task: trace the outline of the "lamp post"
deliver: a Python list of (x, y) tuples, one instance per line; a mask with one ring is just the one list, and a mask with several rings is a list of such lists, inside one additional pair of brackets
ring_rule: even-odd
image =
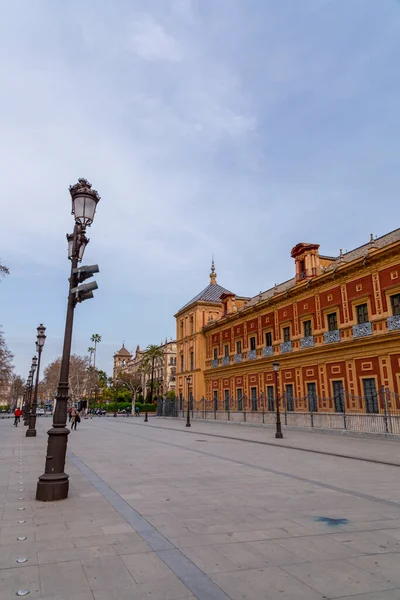
[(35, 386), (32, 405), (29, 420), (29, 427), (26, 433), (26, 437), (36, 437), (36, 418), (37, 400), (38, 392), (39, 376), (41, 357), (42, 350), (45, 342), (46, 337), (45, 332), (46, 328), (41, 323), (37, 329), (37, 338), (36, 345), (38, 356), (37, 365)]
[(191, 380), (191, 376), (187, 376), (186, 380), (187, 382), (187, 390), (188, 394), (187, 407), (187, 414), (186, 427), (191, 427), (190, 416), (190, 392)]
[(25, 387), (24, 398), (23, 411), (23, 415), (24, 425), (26, 424), (28, 412), (28, 398), (29, 390), (30, 378), (30, 374), (29, 372)]
[(28, 425), (29, 411), (29, 393), (31, 377), (31, 372), (30, 370), (26, 383), (24, 396), (23, 415), (24, 425)]
[(283, 438), (281, 427), (280, 413), (279, 406), (279, 362), (273, 362), (273, 367), (275, 375), (276, 397), (276, 430), (275, 437), (279, 439)]
[(97, 265), (78, 267), (78, 263), (82, 260), (85, 248), (89, 241), (85, 234), (87, 228), (92, 224), (100, 197), (98, 193), (86, 179), (80, 178), (77, 184), (69, 187), (72, 203), (72, 213), (75, 222), (73, 234), (67, 235), (68, 245), (68, 257), (71, 261), (71, 268), (62, 358), (56, 401), (56, 405), (53, 417), (53, 426), (48, 432), (48, 441), (45, 468), (45, 473), (39, 477), (36, 494), (36, 499), (42, 501), (55, 501), (64, 499), (68, 496), (69, 482), (69, 476), (64, 472), (67, 443), (69, 431), (66, 427), (67, 417), (67, 403), (69, 396), (68, 376), (69, 372), (74, 310), (77, 303), (93, 297), (92, 291), (98, 288), (96, 282), (78, 285), (99, 271)]
[(29, 372), (27, 396), (26, 409), (24, 412), (24, 425), (27, 426), (29, 425), (29, 415), (32, 398), (33, 383), (33, 379), (37, 364), (37, 358), (35, 355), (32, 360), (31, 368)]

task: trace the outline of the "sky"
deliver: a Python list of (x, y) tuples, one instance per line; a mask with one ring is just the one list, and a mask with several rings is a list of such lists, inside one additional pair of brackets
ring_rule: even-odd
[(214, 254), (219, 283), (239, 295), (253, 296), (295, 275), (290, 250), (300, 240), (320, 244), (322, 254), (337, 255), (367, 242), (371, 232), (378, 236), (399, 227), (400, 153), (400, 4), (399, 0), (92, 0), (12, 0), (0, 0), (0, 225), (0, 260), (10, 268), (11, 275), (0, 282), (0, 320), (18, 375), (27, 376), (35, 349), (36, 326), (44, 322), (48, 335), (42, 357), (44, 366), (61, 354), (70, 268), (65, 235), (74, 229), (68, 186), (85, 176), (101, 196), (83, 263), (99, 265), (95, 298), (76, 306), (72, 352), (86, 354), (93, 332), (102, 335), (96, 364), (111, 375), (113, 355), (123, 343), (131, 350), (175, 336), (175, 312), (209, 283), (210, 262)]

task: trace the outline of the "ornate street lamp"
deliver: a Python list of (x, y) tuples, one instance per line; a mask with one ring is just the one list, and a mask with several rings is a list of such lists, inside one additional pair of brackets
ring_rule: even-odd
[(29, 409), (30, 411), (29, 399), (31, 383), (33, 374), (31, 369), (29, 372), (26, 384), (25, 391), (25, 399), (24, 403), (23, 412), (24, 425), (27, 426), (29, 423)]
[(279, 406), (279, 362), (273, 362), (273, 367), (275, 375), (276, 398), (276, 432), (275, 437), (279, 439), (283, 438), (281, 427), (280, 413)]
[(191, 380), (191, 376), (187, 376), (186, 380), (187, 384), (188, 399), (187, 402), (187, 414), (186, 427), (191, 427), (190, 416), (190, 392)]
[(35, 499), (43, 501), (56, 501), (68, 497), (69, 477), (64, 471), (67, 442), (69, 431), (66, 427), (67, 417), (67, 403), (69, 396), (68, 383), (74, 312), (76, 304), (87, 299), (93, 298), (93, 290), (97, 289), (97, 285), (94, 281), (88, 284), (78, 285), (99, 271), (97, 265), (78, 267), (78, 263), (82, 260), (85, 248), (89, 241), (85, 234), (87, 228), (92, 224), (100, 197), (98, 193), (86, 179), (80, 178), (77, 184), (69, 187), (72, 203), (72, 213), (75, 222), (73, 234), (67, 236), (68, 242), (68, 256), (71, 261), (71, 269), (62, 359), (56, 399), (56, 406), (53, 417), (53, 426), (48, 432), (48, 441), (45, 468), (45, 473), (39, 477)]
[(36, 416), (37, 402), (38, 390), (39, 378), (41, 355), (42, 351), (45, 341), (46, 337), (45, 332), (46, 328), (41, 323), (37, 329), (37, 338), (36, 345), (38, 356), (37, 365), (35, 386), (33, 400), (29, 420), (29, 427), (26, 433), (26, 437), (36, 437)]
[(24, 411), (24, 425), (27, 426), (29, 425), (29, 415), (31, 404), (32, 399), (33, 383), (34, 374), (37, 366), (37, 358), (35, 355), (32, 360), (31, 368), (29, 372), (27, 396), (26, 411)]

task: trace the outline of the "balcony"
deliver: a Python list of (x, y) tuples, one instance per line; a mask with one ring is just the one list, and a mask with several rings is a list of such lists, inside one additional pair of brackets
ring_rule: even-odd
[(247, 352), (247, 360), (252, 360), (256, 359), (257, 355), (257, 351), (255, 350), (251, 350)]
[(339, 330), (333, 330), (324, 333), (324, 340), (325, 344), (336, 343), (334, 342), (339, 342), (341, 341), (340, 332)]
[(222, 358), (222, 365), (225, 366), (229, 365), (230, 363), (230, 357), (228, 356), (226, 356)]
[(287, 341), (280, 344), (280, 352), (283, 353), (291, 352), (292, 350), (292, 343), (291, 341)]
[(240, 354), (235, 354), (234, 357), (234, 363), (238, 363), (242, 362), (243, 358), (243, 357), (242, 353), (238, 353)]
[(262, 356), (265, 357), (272, 356), (274, 352), (273, 351), (273, 347), (271, 346), (267, 346), (262, 348)]
[(314, 347), (314, 336), (308, 336), (300, 339), (300, 348), (305, 349)]
[(387, 318), (388, 329), (389, 331), (400, 330), (400, 315), (394, 315), (396, 316), (391, 316)]
[(211, 366), (214, 368), (219, 366), (219, 360), (217, 359), (213, 359), (211, 363)]
[(367, 336), (372, 335), (372, 324), (369, 322), (360, 324), (353, 326), (353, 336), (354, 338), (358, 338)]

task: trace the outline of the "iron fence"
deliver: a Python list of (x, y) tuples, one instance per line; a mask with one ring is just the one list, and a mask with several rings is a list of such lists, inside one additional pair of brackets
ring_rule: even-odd
[[(400, 396), (387, 388), (382, 388), (373, 396), (356, 396), (343, 389), (332, 397), (323, 397), (312, 393), (298, 398), (285, 392), (278, 400), (282, 423), (289, 427), (300, 427), (322, 429), (331, 429), (373, 433), (400, 434)], [(255, 423), (273, 425), (276, 421), (276, 398), (262, 394), (256, 397), (249, 397), (245, 395), (235, 398), (226, 395), (222, 398), (216, 397), (209, 399), (203, 397), (199, 401), (191, 397), (190, 408), (192, 419)], [(187, 400), (183, 398), (172, 400), (159, 398), (157, 408), (157, 415), (169, 417), (185, 417), (187, 409)]]

